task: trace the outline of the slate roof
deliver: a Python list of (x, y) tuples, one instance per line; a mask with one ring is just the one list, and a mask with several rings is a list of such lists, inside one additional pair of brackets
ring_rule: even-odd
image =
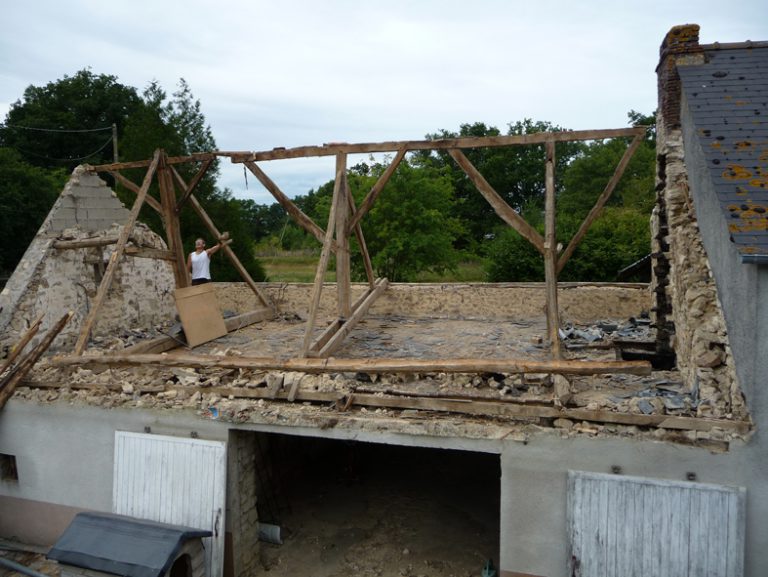
[(181, 547), (188, 539), (212, 536), (210, 531), (153, 522), (115, 515), (96, 513), (79, 513), (46, 556), (61, 563), (121, 576), (134, 577), (160, 577), (169, 569)]
[(678, 65), (677, 69), (716, 193), (727, 222), (731, 238), (745, 262), (768, 262), (768, 43), (746, 44), (733, 47), (704, 46), (705, 64)]

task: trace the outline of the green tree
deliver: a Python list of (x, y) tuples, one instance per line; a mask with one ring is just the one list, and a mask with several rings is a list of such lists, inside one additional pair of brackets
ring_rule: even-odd
[(0, 272), (9, 273), (14, 269), (26, 250), (56, 199), (66, 180), (66, 172), (62, 170), (51, 171), (26, 163), (17, 151), (7, 148), (0, 148), (0, 244), (3, 248), (0, 252)]
[(26, 163), (41, 167), (62, 168), (70, 171), (76, 166), (85, 162), (96, 164), (110, 162), (113, 158), (111, 125), (115, 123), (121, 136), (129, 118), (144, 106), (135, 88), (118, 83), (114, 75), (96, 74), (85, 68), (72, 76), (65, 76), (61, 79), (41, 87), (30, 86), (24, 91), (23, 98), (12, 104), (5, 118), (5, 128), (0, 131), (0, 145), (16, 149)]
[[(543, 207), (545, 183), (545, 154), (543, 145), (515, 145), (517, 146), (487, 147), (463, 150), (466, 156), (490, 184), (511, 207), (518, 211), (534, 206)], [(496, 232), (505, 226), (470, 180), (445, 151), (416, 154), (416, 162), (448, 170), (454, 187), (456, 200), (452, 215), (459, 218), (466, 232), (459, 241), (459, 247), (474, 250)], [(465, 137), (501, 136), (501, 132), (498, 128), (479, 122), (471, 124), (462, 124), (458, 132), (444, 130), (428, 135), (428, 140)], [(561, 131), (565, 129), (549, 122), (524, 119), (508, 125), (506, 135), (523, 135), (549, 131)], [(556, 173), (560, 174), (581, 149), (580, 143), (557, 143)]]

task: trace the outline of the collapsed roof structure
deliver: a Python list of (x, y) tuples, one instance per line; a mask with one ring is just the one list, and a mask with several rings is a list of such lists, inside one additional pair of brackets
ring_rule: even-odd
[[(147, 161), (78, 168), (2, 295), (9, 341), (18, 341), (41, 312), (75, 311), (57, 352), (74, 351), (36, 364), (0, 416), (0, 452), (17, 476), (0, 485), (0, 501), (17, 515), (0, 519), (0, 533), (50, 543), (78, 510), (92, 508), (214, 531), (207, 565), (211, 575), (256, 575), (264, 570), (257, 552), (259, 523), (279, 521), (285, 471), (300, 466), (291, 456), (312, 447), (338, 454), (337, 440), (381, 446), (420, 448), (420, 459), (435, 466), (451, 450), (498, 456), (496, 465), (483, 461), (495, 505), (499, 543), (490, 543), (487, 556), (498, 558), (502, 575), (595, 574), (609, 560), (627, 576), (654, 573), (647, 563), (676, 564), (680, 555), (703, 575), (757, 575), (767, 531), (759, 526), (759, 511), (768, 512), (768, 495), (755, 462), (768, 462), (758, 430), (768, 414), (758, 377), (766, 362), (763, 243), (766, 227), (762, 180), (766, 173), (764, 110), (767, 48), (764, 44), (699, 46), (697, 26), (674, 28), (665, 40), (659, 67), (658, 202), (652, 218), (654, 278), (650, 293), (645, 285), (577, 285), (558, 283), (556, 278), (610, 195), (645, 131), (636, 128), (429, 141), (328, 145), (257, 152), (213, 152), (172, 159), (159, 150)], [(498, 214), (543, 254), (547, 281), (542, 285), (397, 285), (374, 277), (363, 235), (364, 218), (408, 150), (446, 149)], [(225, 320), (227, 335), (187, 352), (177, 334), (151, 337), (147, 328), (173, 316), (170, 293), (189, 285), (177, 216), (181, 206), (190, 204), (215, 238), (223, 237), (194, 195), (196, 184), (219, 156), (245, 165), (297, 222), (323, 244), (312, 286), (254, 283), (228, 244), (223, 249), (244, 277), (244, 285), (215, 287), (222, 307), (236, 313)], [(558, 141), (629, 138), (626, 153), (575, 238), (558, 253), (555, 218), (554, 158)], [(546, 177), (546, 233), (541, 236), (504, 202), (461, 151), (471, 146), (543, 146)], [(336, 175), (331, 214), (324, 229), (299, 210), (257, 162), (320, 155), (336, 156)], [(357, 208), (346, 181), (347, 156), (372, 152), (396, 152), (394, 161)], [(77, 212), (113, 195), (95, 173), (106, 173), (137, 196), (130, 211), (121, 208), (92, 227), (94, 214)], [(351, 236), (356, 236), (368, 272), (364, 285), (351, 283), (349, 261)], [(136, 224), (144, 203), (163, 216), (165, 241)], [(169, 506), (178, 485), (198, 476), (201, 465), (212, 475), (190, 485), (200, 501)], [(675, 370), (654, 369), (648, 360), (622, 360), (621, 355), (650, 359), (674, 354)], [(19, 520), (44, 510), (52, 521), (43, 532)], [(175, 168), (185, 162), (200, 166), (188, 184)], [(141, 185), (120, 172), (131, 167), (147, 169)], [(82, 289), (70, 299), (52, 298), (66, 292), (67, 278)], [(312, 490), (300, 472), (291, 477), (301, 494)], [(336, 283), (323, 281), (333, 254), (336, 260)], [(670, 509), (670, 521), (659, 530), (657, 512)], [(632, 535), (659, 537), (653, 550)], [(692, 521), (693, 502), (707, 504), (699, 519)], [(609, 341), (565, 340), (598, 333)], [(63, 466), (55, 454), (77, 458), (79, 464)], [(757, 512), (744, 511), (744, 486)], [(645, 514), (635, 503), (656, 503)], [(119, 307), (143, 309), (137, 317)], [(740, 115), (744, 106), (761, 114)], [(159, 199), (149, 193), (156, 181)]]

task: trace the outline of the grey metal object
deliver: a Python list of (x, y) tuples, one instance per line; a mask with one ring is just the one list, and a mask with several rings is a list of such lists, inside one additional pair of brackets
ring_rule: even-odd
[(36, 571), (27, 567), (26, 566), (0, 556), (0, 565), (17, 572), (26, 575), (30, 577), (50, 577), (50, 575)]

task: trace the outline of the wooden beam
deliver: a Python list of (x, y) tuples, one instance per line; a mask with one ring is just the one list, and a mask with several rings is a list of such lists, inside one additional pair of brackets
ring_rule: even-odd
[(73, 315), (72, 310), (63, 316), (45, 335), (40, 342), (30, 351), (26, 354), (14, 369), (12, 369), (0, 383), (0, 408), (1, 410), (13, 394), (19, 383), (23, 380), (34, 365), (45, 352)]
[(544, 254), (544, 243), (540, 234), (532, 227), (514, 210), (506, 202), (491, 186), (460, 150), (451, 148), (448, 153), (464, 171), (478, 190), (501, 218), (510, 226), (530, 242), (540, 253)]
[(8, 369), (35, 335), (38, 331), (44, 317), (44, 314), (38, 317), (30, 326), (19, 341), (10, 351), (7, 358), (0, 365), (0, 377)]
[[(274, 310), (274, 305), (270, 300), (257, 285), (230, 247), (226, 245), (222, 249), (224, 253), (244, 280), (259, 299), (263, 305)], [(197, 199), (192, 192), (189, 197), (188, 201), (210, 233), (218, 240), (222, 235)], [(173, 176), (182, 188), (187, 189), (186, 183), (173, 166), (170, 169)]]
[(348, 197), (352, 195), (348, 184), (346, 172), (347, 158), (346, 154), (338, 154), (336, 158), (336, 176), (340, 175), (341, 181), (337, 200), (338, 204), (336, 211), (336, 242), (337, 246), (336, 259), (337, 315), (343, 319), (348, 319), (351, 314), (351, 269), (349, 236), (347, 226), (349, 215), (349, 206)]
[(545, 132), (517, 135), (444, 139), (412, 141), (393, 141), (377, 143), (361, 143), (357, 144), (341, 143), (328, 144), (321, 146), (307, 146), (287, 149), (279, 148), (268, 151), (253, 152), (249, 151), (220, 151), (215, 154), (231, 158), (234, 163), (295, 158), (327, 156), (334, 156), (339, 153), (353, 154), (394, 152), (404, 149), (409, 151), (420, 150), (439, 150), (541, 144), (548, 141), (561, 142), (595, 140), (634, 136), (638, 134), (645, 134), (646, 127), (633, 127), (633, 128), (589, 130), (556, 132)]
[[(363, 261), (369, 287), (373, 288), (375, 280), (374, 273), (371, 259), (363, 233), (361, 225), (359, 222), (353, 227)], [(350, 212), (353, 216), (356, 212), (356, 208), (353, 196), (351, 193), (347, 195)]]
[(627, 166), (643, 139), (643, 134), (637, 134), (626, 150), (604, 190), (572, 239), (559, 259), (557, 265), (557, 273), (560, 273), (591, 226), (602, 210), (605, 204), (610, 197), (621, 178)]
[(358, 226), (361, 220), (369, 211), (387, 183), (407, 153), (407, 148), (403, 147), (398, 150), (396, 156), (368, 193), (358, 209), (353, 216), (349, 224), (350, 230)]
[(545, 231), (544, 254), (546, 291), (547, 327), (551, 353), (554, 360), (562, 357), (559, 334), (559, 310), (557, 296), (557, 270), (556, 265), (557, 253), (556, 220), (555, 185), (554, 177), (555, 159), (555, 142), (547, 142), (545, 146), (546, 154), (545, 181)]
[(82, 355), (86, 347), (91, 331), (105, 299), (121, 257), (137, 219), (140, 210), (143, 204), (160, 159), (160, 150), (156, 150), (152, 162), (144, 177), (143, 182), (133, 206), (125, 223), (122, 228), (115, 248), (111, 256), (91, 307), (81, 329), (74, 351), (76, 355)]
[(325, 234), (324, 242), (319, 261), (317, 266), (306, 329), (302, 347), (301, 355), (305, 357), (308, 353), (319, 307), (320, 299), (324, 281), (330, 257), (331, 247), (335, 225), (336, 214), (339, 202), (339, 197), (342, 186), (342, 174), (337, 169), (328, 222)]
[(77, 240), (58, 240), (53, 242), (53, 248), (63, 250), (80, 249), (85, 248), (102, 247), (118, 243), (118, 237), (94, 237)]
[(388, 280), (385, 278), (378, 281), (376, 286), (364, 300), (355, 310), (350, 317), (347, 318), (335, 333), (322, 348), (318, 352), (318, 357), (326, 357), (330, 355), (338, 349), (342, 345), (344, 340), (353, 329), (363, 318), (370, 307), (388, 287)]
[[(108, 170), (107, 172), (127, 188), (136, 194), (138, 194), (140, 187), (127, 178), (119, 172), (114, 170)], [(162, 216), (163, 212), (161, 204), (147, 192), (145, 202), (148, 204), (157, 212)]]
[[(119, 351), (119, 354), (127, 355), (134, 354), (161, 353), (181, 346), (183, 340), (181, 336), (177, 337), (164, 335), (159, 337), (143, 341)], [(261, 308), (224, 319), (224, 322), (228, 332), (233, 332), (257, 322), (271, 319), (275, 317), (275, 311), (268, 308)]]
[[(144, 168), (151, 165), (152, 159), (146, 160), (113, 163), (98, 165), (88, 166), (87, 169), (92, 172), (106, 172), (137, 168)], [(220, 154), (217, 152), (203, 152), (179, 157), (167, 157), (167, 165), (185, 164), (191, 162), (198, 162), (210, 159), (215, 159), (219, 156), (230, 156), (227, 154)]]
[(359, 372), (372, 374), (391, 373), (424, 373), (435, 372), (458, 373), (498, 373), (507, 374), (540, 373), (583, 375), (610, 374), (619, 373), (623, 374), (650, 375), (653, 367), (646, 361), (588, 361), (561, 359), (557, 360), (499, 359), (471, 359), (359, 358), (354, 359), (332, 358), (298, 358), (288, 359), (269, 357), (225, 356), (184, 354), (162, 355), (117, 353), (100, 356), (73, 356), (57, 357), (51, 362), (59, 366), (86, 366), (90, 365), (129, 366), (154, 365), (161, 366), (239, 368), (260, 370), (297, 371), (311, 373)]
[[(296, 223), (322, 243), (324, 242), (325, 232), (290, 199), (281, 190), (261, 169), (255, 162), (246, 161), (244, 164), (256, 177), (293, 219)], [(335, 251), (335, 243), (333, 248)]]
[(175, 213), (179, 214), (182, 207), (188, 201), (189, 197), (195, 189), (214, 161), (212, 158), (204, 161), (200, 168), (184, 191), (182, 195), (176, 203)]
[(167, 156), (163, 151), (158, 170), (158, 180), (163, 211), (163, 219), (169, 251), (175, 256), (172, 262), (176, 288), (182, 288), (190, 286), (191, 282), (183, 247), (176, 203), (176, 196), (170, 169), (166, 164)]
[(128, 246), (125, 250), (125, 254), (132, 257), (149, 258), (170, 261), (175, 261), (176, 256), (172, 251), (151, 248)]

